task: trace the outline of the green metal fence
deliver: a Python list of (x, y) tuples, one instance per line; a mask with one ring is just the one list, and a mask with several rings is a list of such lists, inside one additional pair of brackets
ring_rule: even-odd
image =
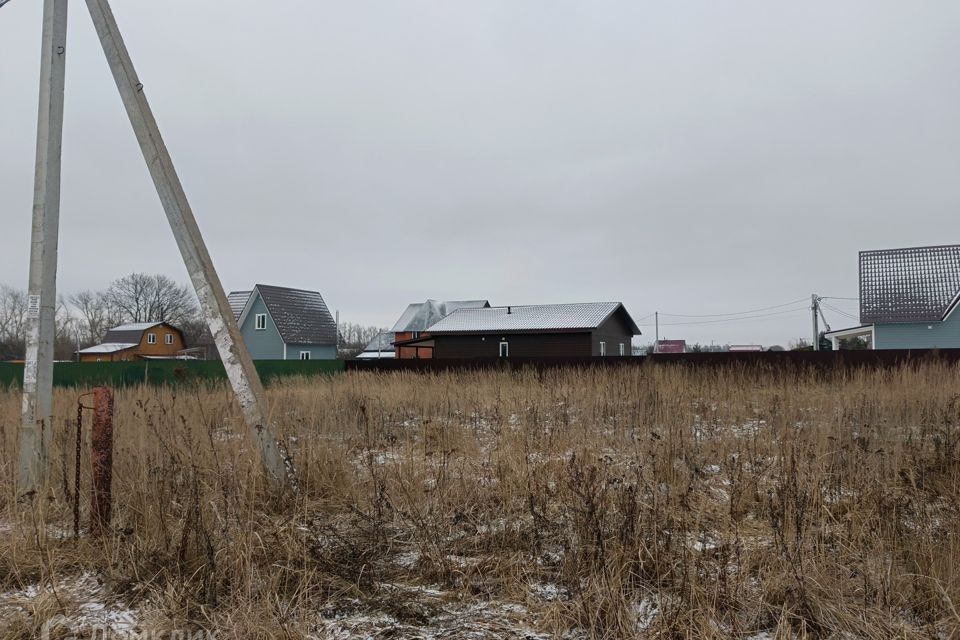
[[(59, 362), (54, 364), (54, 385), (62, 387), (107, 385), (120, 386), (145, 383), (161, 385), (166, 384), (173, 385), (222, 380), (226, 380), (226, 374), (221, 361), (154, 360), (148, 361), (83, 363)], [(343, 372), (344, 364), (342, 360), (272, 361), (255, 361), (256, 368), (265, 384), (284, 377), (328, 375)], [(23, 364), (0, 363), (0, 387), (19, 386), (23, 378)]]

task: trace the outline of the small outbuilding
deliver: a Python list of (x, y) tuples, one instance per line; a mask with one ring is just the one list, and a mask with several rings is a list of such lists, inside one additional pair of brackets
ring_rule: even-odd
[(362, 352), (356, 356), (356, 359), (395, 359), (395, 351), (393, 343), (395, 335), (391, 332), (381, 332), (365, 346)]
[(396, 343), (397, 348), (411, 347), (430, 348), (434, 358), (497, 358), (521, 357), (536, 358), (608, 356), (631, 356), (631, 339), (642, 332), (621, 303), (616, 302), (582, 303), (469, 308), (457, 309), (427, 328), (425, 336)]

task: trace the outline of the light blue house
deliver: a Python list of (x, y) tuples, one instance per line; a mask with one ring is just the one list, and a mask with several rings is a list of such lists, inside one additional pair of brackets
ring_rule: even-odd
[(258, 284), (250, 291), (231, 292), (228, 298), (245, 342), (253, 360), (288, 360), (337, 359), (337, 328), (336, 323), (319, 292)]
[(834, 350), (842, 347), (842, 341), (854, 338), (865, 338), (873, 349), (905, 349), (960, 348), (960, 313), (957, 308), (960, 297), (960, 244), (859, 252), (860, 282), (860, 326), (828, 332), (824, 335), (832, 341)]

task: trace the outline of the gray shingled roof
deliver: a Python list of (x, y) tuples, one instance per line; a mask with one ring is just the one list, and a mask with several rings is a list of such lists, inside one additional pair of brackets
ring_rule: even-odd
[(597, 303), (582, 303), (497, 307), (474, 309), (458, 309), (426, 329), (431, 334), (490, 332), (520, 332), (590, 330), (597, 328), (612, 314), (622, 309), (627, 321), (637, 336), (641, 332), (620, 302), (599, 302)]
[(134, 323), (117, 326), (107, 331), (102, 341), (103, 344), (112, 343), (128, 343), (139, 344), (145, 331), (150, 328), (155, 327), (165, 323), (159, 322), (146, 322), (142, 323)]
[(285, 344), (321, 344), (325, 345), (337, 343), (337, 330), (335, 321), (319, 292), (258, 284), (255, 288), (259, 293)]
[(395, 333), (419, 331), (423, 331), (444, 317), (459, 309), (470, 308), (482, 308), (490, 306), (488, 300), (448, 301), (439, 301), (430, 299), (423, 303), (416, 303), (410, 304), (395, 324), (391, 331)]
[(860, 319), (863, 324), (882, 323), (929, 322), (942, 320), (960, 292), (960, 245), (937, 246), (867, 251), (859, 253), (860, 287)]
[(234, 291), (229, 293), (228, 298), (228, 302), (236, 320), (239, 320), (240, 317), (252, 292), (253, 291)]

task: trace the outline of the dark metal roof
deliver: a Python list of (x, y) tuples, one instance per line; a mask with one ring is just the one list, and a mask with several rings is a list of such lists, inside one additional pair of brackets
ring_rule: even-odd
[(862, 324), (883, 323), (931, 322), (943, 319), (960, 292), (960, 245), (939, 246), (863, 251), (859, 254), (860, 288), (860, 320)]
[(285, 344), (337, 344), (337, 329), (335, 321), (320, 293), (318, 292), (258, 284), (255, 288), (259, 293)]
[(587, 331), (597, 328), (616, 312), (621, 311), (634, 334), (639, 336), (640, 330), (620, 302), (600, 302), (598, 303), (582, 303), (497, 307), (473, 309), (459, 309), (448, 315), (431, 326), (426, 330), (433, 336), (447, 333), (514, 332)]

